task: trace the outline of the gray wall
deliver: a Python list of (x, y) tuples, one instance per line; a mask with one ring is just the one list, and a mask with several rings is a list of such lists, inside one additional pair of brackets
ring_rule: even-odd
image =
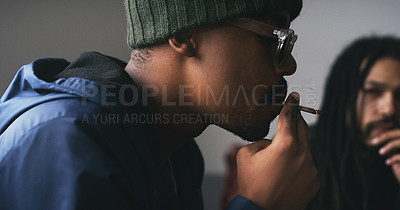
[(3, 93), (18, 69), (23, 65), (29, 63), (37, 58), (48, 57), (61, 57), (70, 60), (74, 59), (83, 51), (97, 51), (117, 57), (124, 60), (128, 60), (130, 51), (126, 44), (125, 13), (123, 2), (122, 0), (45, 0), (36, 1), (15, 0), (0, 0), (0, 7), (0, 92)]
[[(22, 0), (0, 0), (0, 7), (0, 92), (4, 92), (16, 71), (23, 65), (41, 57), (61, 57), (71, 60), (78, 56), (82, 51), (99, 51), (126, 61), (129, 57), (129, 49), (126, 45), (125, 36), (125, 13), (122, 1), (114, 0), (71, 0), (67, 1), (53, 0), (30, 1)], [(304, 8), (299, 18), (292, 23), (292, 27), (299, 36), (293, 53), (298, 63), (297, 74), (288, 78), (290, 89), (302, 93), (301, 104), (319, 107), (322, 99), (323, 85), (329, 66), (343, 47), (359, 36), (375, 34), (400, 34), (400, 0), (304, 0)], [(214, 126), (210, 126), (197, 140), (203, 152), (206, 163), (206, 174), (214, 177), (223, 176), (224, 166), (222, 156), (233, 142), (244, 144), (239, 138)], [(303, 115), (311, 125), (317, 118), (308, 114)], [(274, 134), (276, 120), (271, 126), (270, 139)]]

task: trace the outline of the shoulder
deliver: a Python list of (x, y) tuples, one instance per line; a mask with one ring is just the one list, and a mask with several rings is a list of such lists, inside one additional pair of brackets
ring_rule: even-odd
[[(67, 147), (74, 144), (74, 142), (79, 142), (79, 144), (90, 144), (94, 146), (100, 142), (105, 138), (105, 133), (112, 130), (102, 129), (100, 125), (93, 122), (93, 116), (98, 116), (105, 112), (110, 111), (99, 105), (91, 102), (83, 102), (81, 98), (65, 98), (45, 102), (30, 108), (18, 116), (16, 116), (14, 120), (0, 136), (0, 160), (11, 151), (15, 150), (21, 147), (26, 148), (40, 146), (34, 151), (44, 151), (63, 147), (63, 151), (67, 151)], [(39, 147), (42, 145), (47, 145), (44, 147)]]
[[(19, 203), (24, 206), (30, 203), (34, 208), (45, 207), (44, 209), (59, 209), (62, 204), (58, 201), (62, 200), (69, 210), (80, 206), (91, 205), (97, 208), (111, 208), (111, 206), (128, 206), (129, 196), (133, 197), (132, 189), (128, 188), (131, 183), (126, 175), (123, 160), (114, 153), (106, 141), (101, 129), (91, 124), (83, 123), (75, 116), (61, 116), (43, 122), (30, 129), (21, 135), (18, 141), (13, 144), (10, 149), (0, 160), (0, 173), (4, 175), (0, 181), (0, 192), (6, 192), (11, 201), (3, 201), (12, 205)], [(127, 154), (127, 148), (118, 147), (120, 153)], [(140, 168), (136, 167), (136, 173), (140, 173)]]
[(22, 136), (29, 131), (48, 126), (53, 127), (55, 123), (63, 123), (64, 126), (68, 126), (68, 124), (75, 125), (74, 121), (78, 121), (82, 119), (87, 115), (91, 115), (93, 113), (97, 113), (102, 111), (102, 107), (96, 104), (84, 102), (79, 98), (62, 98), (44, 102), (34, 106), (24, 111), (19, 115), (14, 117), (15, 118), (2, 135), (1, 135), (3, 139), (17, 139)]

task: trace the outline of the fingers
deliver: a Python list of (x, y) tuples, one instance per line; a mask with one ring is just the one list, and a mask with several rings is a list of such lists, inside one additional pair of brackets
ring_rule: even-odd
[(380, 149), (379, 152), (380, 155), (388, 155), (399, 150), (400, 150), (400, 138), (396, 140), (393, 140), (389, 142)]
[(397, 129), (393, 130), (385, 132), (378, 136), (372, 139), (370, 142), (373, 146), (375, 146), (379, 145), (396, 138), (400, 138), (400, 129)]
[(295, 141), (300, 142), (308, 148), (308, 126), (300, 112), (297, 108), (299, 104), (299, 94), (293, 91), (289, 96), (280, 114), (278, 122), (277, 133), (275, 140), (282, 141), (282, 140), (287, 142), (291, 141)]
[(277, 127), (277, 135), (281, 135), (280, 134), (285, 136), (289, 135), (295, 138), (297, 137), (297, 124), (298, 112), (297, 107), (299, 103), (299, 98), (300, 98), (299, 94), (294, 92), (290, 94), (286, 101), (284, 106), (279, 116)]
[(297, 108), (299, 101), (299, 95), (296, 93), (291, 93), (288, 98), (285, 105), (282, 110), (278, 122), (278, 129), (273, 141), (267, 140), (262, 140), (243, 147), (238, 152), (237, 159), (239, 194), (250, 200), (257, 205), (266, 209), (297, 209), (305, 206), (314, 195), (318, 191), (320, 184), (317, 174), (317, 169), (313, 163), (311, 154), (308, 149), (308, 127)]
[(242, 147), (238, 152), (238, 157), (243, 157), (246, 159), (247, 159), (246, 157), (252, 156), (258, 152), (266, 148), (270, 145), (272, 141), (267, 139), (263, 139), (245, 146)]
[(385, 164), (388, 165), (393, 166), (395, 164), (400, 164), (400, 154), (395, 154), (397, 155), (394, 155), (389, 158), (385, 161)]
[(302, 116), (300, 112), (298, 112), (298, 138), (300, 142), (302, 142), (308, 149), (309, 143), (309, 132), (308, 125)]
[(396, 130), (392, 130), (385, 132), (371, 140), (371, 145), (376, 146), (384, 144), (383, 145), (381, 149), (380, 147), (379, 154), (383, 156), (388, 156), (388, 157), (385, 162), (387, 166), (388, 165), (399, 164), (400, 162), (400, 153), (399, 155), (400, 147), (400, 129), (394, 129)]

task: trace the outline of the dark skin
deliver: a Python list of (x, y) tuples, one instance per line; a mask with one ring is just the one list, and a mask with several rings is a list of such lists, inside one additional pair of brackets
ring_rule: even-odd
[[(284, 65), (276, 68), (273, 64), (273, 59), (276, 48), (276, 43), (269, 46), (262, 45), (260, 38), (249, 32), (227, 24), (221, 24), (191, 30), (172, 37), (165, 43), (155, 46), (151, 57), (144, 66), (139, 67), (131, 60), (125, 69), (128, 73), (139, 86), (152, 85), (160, 90), (164, 87), (168, 87), (168, 91), (164, 94), (173, 105), (165, 106), (165, 99), (161, 93), (151, 99), (148, 107), (151, 112), (172, 114), (176, 113), (197, 114), (229, 114), (229, 122), (220, 126), (236, 134), (244, 134), (243, 138), (262, 139), (268, 132), (269, 123), (280, 113), (277, 134), (272, 142), (268, 140), (261, 140), (246, 146), (240, 150), (237, 157), (239, 193), (264, 209), (303, 209), (319, 188), (319, 180), (308, 149), (308, 130), (307, 125), (299, 112), (292, 104), (298, 104), (299, 96), (296, 92), (290, 95), (285, 105), (268, 105), (260, 107), (241, 98), (234, 99), (236, 91), (240, 88), (245, 94), (253, 96), (255, 100), (259, 100), (266, 96), (264, 91), (253, 91), (256, 86), (262, 84), (268, 86), (279, 84), (283, 77), (293, 74), (296, 69), (296, 62), (292, 56), (288, 57)], [(163, 156), (167, 159), (187, 140), (200, 135), (210, 123), (204, 121), (197, 123), (173, 123), (158, 125), (156, 132), (162, 140)], [(289, 11), (280, 11), (270, 15), (261, 21), (277, 27), (289, 27)], [(219, 103), (211, 100), (207, 101), (207, 88), (211, 89), (217, 98), (222, 97), (225, 90), (231, 93), (226, 101)], [(187, 95), (182, 105), (182, 88)]]

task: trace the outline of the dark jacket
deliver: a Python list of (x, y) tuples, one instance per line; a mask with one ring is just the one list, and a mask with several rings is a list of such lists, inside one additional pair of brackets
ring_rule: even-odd
[[(141, 124), (134, 120), (133, 114), (146, 113), (139, 101), (133, 106), (124, 106), (114, 92), (125, 84), (135, 84), (123, 70), (124, 63), (113, 58), (94, 53), (84, 53), (73, 63), (54, 58), (37, 60), (21, 69), (1, 99), (0, 110), (0, 209), (202, 209), (201, 184), (203, 173), (203, 161), (198, 148), (193, 140), (189, 140), (171, 159), (171, 164), (160, 158), (157, 138), (149, 125)], [(171, 178), (170, 165), (174, 167), (174, 180)], [(174, 181), (176, 181), (178, 188), (176, 194)]]
[[(0, 209), (169, 209), (202, 209), (201, 186), (204, 168), (201, 153), (193, 139), (188, 140), (167, 162), (160, 157), (159, 139), (155, 135), (152, 123), (146, 123), (154, 116), (149, 114), (141, 102), (140, 92), (124, 69), (126, 64), (120, 60), (92, 52), (82, 54), (73, 64), (63, 59), (51, 58), (37, 60), (21, 68), (0, 101)], [(239, 197), (233, 206), (239, 209), (252, 204), (248, 200)], [(141, 121), (139, 116), (151, 117)]]

